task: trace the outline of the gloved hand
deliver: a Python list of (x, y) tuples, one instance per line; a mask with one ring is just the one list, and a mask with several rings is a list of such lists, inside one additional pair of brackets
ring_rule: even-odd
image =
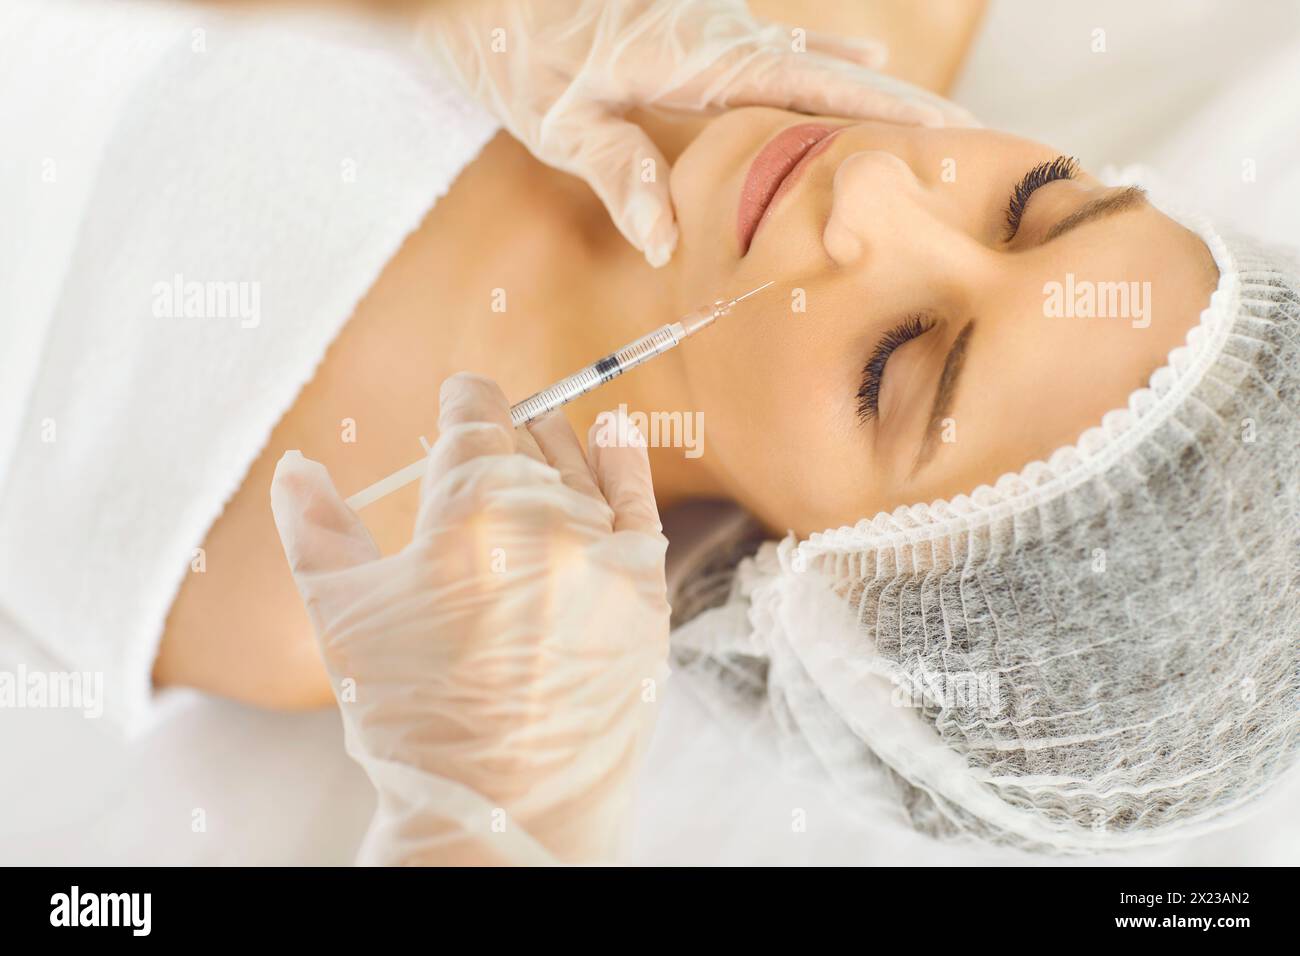
[(483, 103), (539, 160), (587, 180), (622, 233), (655, 266), (666, 264), (675, 248), (678, 234), (669, 194), (669, 164), (645, 133), (621, 115), (635, 106), (699, 111), (762, 104), (810, 113), (933, 125), (973, 123), (968, 113), (927, 92), (872, 71), (886, 59), (883, 44), (807, 32), (797, 39), (784, 27), (756, 22), (741, 0), (439, 0), (422, 21), (421, 35), (427, 47), (469, 94)]
[(506, 863), (616, 861), (641, 753), (652, 728), (657, 687), (666, 679), (669, 618), (664, 572), (665, 539), (661, 533), (643, 438), (622, 418), (603, 424), (625, 440), (606, 448), (590, 439), (589, 461), (563, 416), (553, 415), (522, 431), (511, 428), (507, 399), (491, 380), (459, 374), (443, 383), (438, 439), (430, 451), (413, 541), (398, 554), (382, 559), (361, 521), (338, 495), (324, 467), (289, 451), (278, 464), (271, 491), (274, 515), (295, 580), (306, 604), (342, 710), (348, 752), (363, 765), (379, 793), (379, 807), (358, 860), (364, 863)]

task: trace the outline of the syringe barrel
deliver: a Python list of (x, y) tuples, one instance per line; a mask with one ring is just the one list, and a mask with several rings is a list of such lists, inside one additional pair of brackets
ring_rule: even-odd
[(681, 323), (672, 323), (657, 329), (511, 407), (512, 424), (518, 428), (554, 409), (562, 406), (629, 370), (676, 346), (686, 335)]

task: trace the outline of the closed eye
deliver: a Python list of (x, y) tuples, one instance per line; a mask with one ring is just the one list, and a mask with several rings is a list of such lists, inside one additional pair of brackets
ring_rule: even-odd
[(1005, 243), (1013, 240), (1018, 232), (1025, 209), (1030, 198), (1036, 190), (1049, 183), (1059, 180), (1076, 178), (1079, 170), (1079, 164), (1077, 158), (1061, 155), (1050, 161), (1041, 163), (1029, 170), (1013, 188), (1005, 214), (1006, 222)]
[(861, 382), (857, 392), (857, 414), (860, 422), (865, 424), (875, 419), (879, 413), (879, 397), (885, 369), (890, 357), (899, 347), (931, 330), (936, 324), (933, 318), (923, 313), (910, 314), (896, 327), (887, 332), (873, 350), (864, 367)]

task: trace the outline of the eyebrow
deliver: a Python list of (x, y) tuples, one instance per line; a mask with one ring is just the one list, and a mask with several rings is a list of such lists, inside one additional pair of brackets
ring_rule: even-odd
[(1146, 193), (1141, 187), (1130, 186), (1110, 193), (1089, 202), (1054, 225), (1042, 241), (1044, 244), (1089, 222), (1131, 209), (1147, 205)]
[(912, 469), (913, 475), (932, 458), (938, 446), (936, 437), (939, 425), (948, 415), (951, 410), (959, 377), (962, 371), (975, 321), (970, 319), (956, 337), (950, 347), (939, 377), (924, 437)]

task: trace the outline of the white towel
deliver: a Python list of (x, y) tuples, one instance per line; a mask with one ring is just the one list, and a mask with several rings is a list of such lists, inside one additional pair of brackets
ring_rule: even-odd
[[(6, 144), (0, 164), (0, 504), (0, 607), (63, 669), (103, 673), (106, 717), (131, 729), (148, 713), (152, 664), (167, 612), (197, 547), (337, 333), (403, 240), (496, 130), (492, 119), (458, 95), (398, 37), (346, 22), (294, 15), (248, 20), (205, 7), (11, 0), (0, 15), (0, 121)], [(187, 298), (201, 288), (204, 317), (186, 317)]]

